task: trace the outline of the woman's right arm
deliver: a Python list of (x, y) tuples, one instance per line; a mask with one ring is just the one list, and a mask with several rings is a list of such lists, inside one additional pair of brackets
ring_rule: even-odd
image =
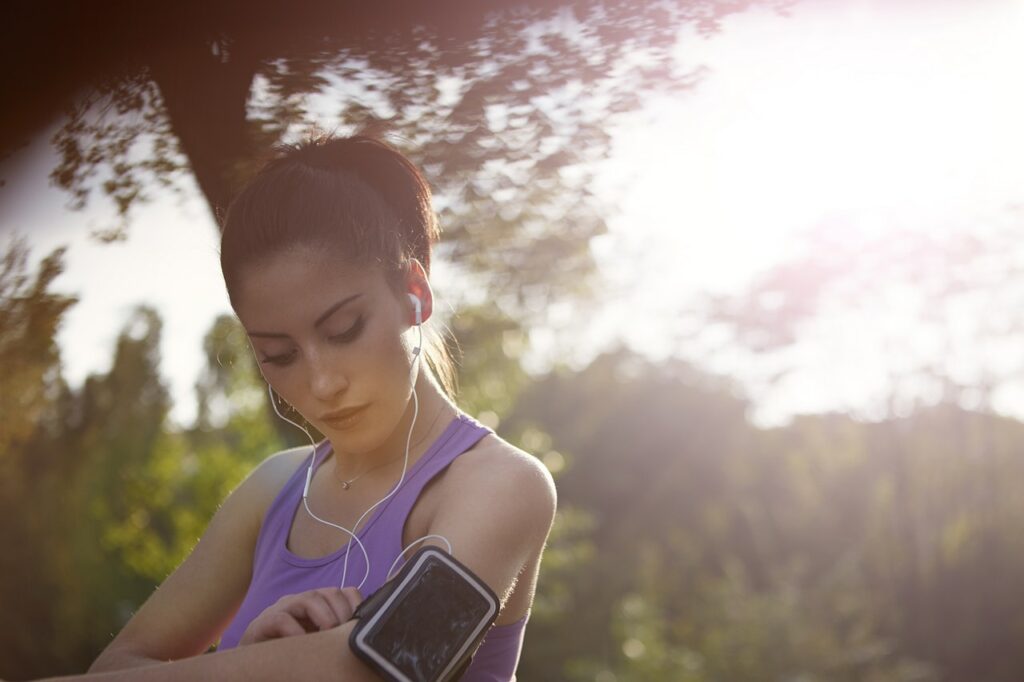
[(264, 513), (284, 482), (300, 463), (307, 448), (295, 448), (269, 457), (232, 492), (214, 515), (204, 534), (188, 557), (153, 593), (90, 667), (89, 672), (114, 670), (185, 658), (204, 653), (219, 637), (241, 604), (250, 582), (255, 545)]

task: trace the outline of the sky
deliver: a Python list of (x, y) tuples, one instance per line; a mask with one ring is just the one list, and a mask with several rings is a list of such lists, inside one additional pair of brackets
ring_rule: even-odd
[[(752, 418), (763, 425), (783, 423), (795, 413), (841, 410), (878, 418), (889, 405), (890, 375), (917, 360), (954, 364), (959, 379), (969, 384), (985, 371), (1006, 376), (1024, 369), (1011, 348), (982, 346), (971, 337), (978, 320), (955, 321), (962, 338), (951, 340), (912, 322), (917, 292), (892, 284), (879, 308), (870, 312), (835, 310), (806, 332), (806, 341), (779, 360), (797, 369), (771, 390), (756, 388), (756, 380), (779, 369), (766, 359), (724, 355), (712, 361), (697, 348), (682, 348), (670, 323), (705, 293), (737, 293), (768, 268), (802, 253), (805, 232), (824, 226), (844, 230), (850, 244), (907, 230), (954, 236), (1023, 226), (1021, 213), (1008, 209), (1024, 200), (1024, 91), (1014, 85), (1024, 76), (1024, 2), (822, 2), (798, 4), (790, 19), (755, 10), (728, 18), (721, 34), (708, 40), (684, 33), (676, 55), (684, 66), (706, 65), (709, 71), (699, 86), (686, 96), (659, 101), (642, 115), (651, 119), (621, 132), (607, 170), (610, 191), (625, 189), (609, 236), (600, 247), (606, 271), (613, 274), (605, 296), (619, 305), (604, 307), (594, 343), (613, 333), (651, 356), (680, 355), (747, 381), (758, 403)], [(992, 396), (997, 410), (1024, 417), (1024, 392), (1010, 381)], [(934, 401), (936, 388), (923, 385), (904, 389), (924, 402)], [(892, 347), (910, 345), (916, 358), (898, 357)], [(579, 357), (589, 357), (586, 345), (576, 342)], [(985, 310), (961, 311), (981, 318)], [(626, 325), (621, 310), (631, 311)]]
[[(783, 383), (766, 388), (760, 378), (776, 370), (767, 360), (726, 353), (711, 356), (678, 340), (679, 315), (706, 293), (739, 292), (765, 269), (801, 253), (803, 234), (822, 225), (839, 224), (857, 240), (906, 229), (970, 233), (1021, 220), (1006, 207), (1024, 202), (1024, 92), (1018, 87), (1024, 68), (1024, 2), (1009, 0), (851, 1), (800, 2), (787, 17), (757, 9), (727, 18), (720, 33), (708, 39), (683, 30), (676, 55), (681, 68), (707, 67), (701, 83), (685, 94), (661, 98), (616, 128), (611, 156), (602, 167), (597, 190), (620, 207), (609, 219), (610, 232), (592, 245), (605, 277), (601, 302), (583, 321), (571, 305), (552, 310), (552, 327), (532, 334), (531, 366), (539, 371), (556, 358), (580, 366), (618, 340), (655, 358), (678, 354), (747, 382), (756, 408), (751, 418), (764, 426), (780, 424), (798, 413), (846, 409), (869, 417), (884, 401), (893, 364), (892, 339), (913, 340), (914, 354), (952, 353), (966, 381), (981, 371), (1015, 373), (1022, 368), (1011, 355), (972, 345), (970, 318), (983, 312), (966, 308), (963, 332), (954, 345), (912, 322), (913, 292), (894, 288), (885, 307), (870, 314), (838, 310), (824, 318), (783, 361), (796, 368)], [(195, 417), (194, 384), (205, 361), (200, 342), (216, 315), (231, 312), (219, 270), (217, 234), (207, 207), (191, 183), (180, 196), (160, 196), (137, 211), (126, 243), (97, 244), (86, 235), (112, 218), (109, 207), (96, 200), (85, 213), (67, 210), (68, 196), (55, 189), (41, 190), (56, 159), (44, 135), (20, 153), (25, 168), (0, 191), (0, 238), (18, 229), (29, 235), (34, 263), (58, 245), (68, 244), (67, 267), (53, 288), (80, 295), (58, 336), (66, 376), (72, 385), (109, 368), (114, 342), (132, 307), (141, 301), (156, 306), (165, 320), (161, 368), (175, 399), (172, 420), (185, 425)], [(993, 401), (1000, 411), (1024, 418), (1024, 389), (1009, 382)]]

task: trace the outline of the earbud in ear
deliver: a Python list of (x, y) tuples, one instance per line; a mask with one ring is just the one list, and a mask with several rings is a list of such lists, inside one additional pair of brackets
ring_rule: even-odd
[(416, 295), (409, 293), (408, 296), (415, 309), (415, 324), (417, 325), (420, 336), (420, 342), (413, 350), (414, 356), (418, 356), (421, 350), (422, 336), (422, 304), (420, 300)]
[(420, 325), (422, 324), (422, 304), (420, 300), (416, 295), (409, 293), (408, 296), (415, 309), (415, 324)]

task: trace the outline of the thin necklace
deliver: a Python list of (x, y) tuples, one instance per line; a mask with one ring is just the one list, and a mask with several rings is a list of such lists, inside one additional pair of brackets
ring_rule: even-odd
[[(395, 462), (399, 459), (405, 458), (404, 452), (403, 454), (389, 461), (374, 466), (364, 471), (351, 479), (341, 480), (342, 490), (350, 490), (351, 484), (366, 474)], [(445, 405), (442, 404), (426, 432), (412, 447), (414, 448), (424, 441), (431, 432), (444, 409)]]

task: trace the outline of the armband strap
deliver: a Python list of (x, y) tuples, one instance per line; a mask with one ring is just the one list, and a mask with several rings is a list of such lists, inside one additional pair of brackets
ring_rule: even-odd
[(394, 682), (446, 682), (459, 679), (468, 667), (473, 655), (496, 618), (500, 604), (494, 592), (470, 570), (445, 551), (429, 545), (420, 550), (405, 564), (397, 575), (360, 603), (353, 616), (359, 620), (348, 638), (351, 650), (385, 679)]

